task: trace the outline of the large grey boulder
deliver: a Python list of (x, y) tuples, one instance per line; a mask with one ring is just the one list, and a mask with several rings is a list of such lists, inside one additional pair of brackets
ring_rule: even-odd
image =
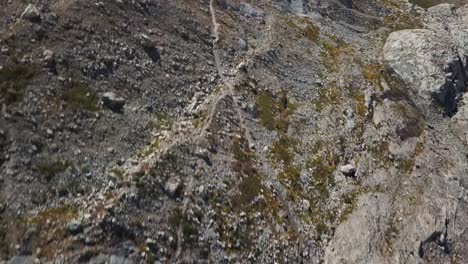
[(446, 112), (450, 114), (456, 111), (458, 101), (465, 89), (466, 81), (466, 77), (463, 63), (460, 58), (458, 51), (454, 48), (455, 44), (450, 38), (448, 34), (441, 33), (426, 29), (415, 29), (411, 30), (404, 30), (391, 33), (388, 38), (384, 47), (383, 54), (385, 63), (397, 73), (415, 95), (412, 99), (424, 103), (430, 104), (434, 99), (444, 106)]
[(468, 24), (463, 21), (468, 19), (468, 10), (466, 6), (456, 10), (453, 5), (442, 4), (429, 9), (427, 15), (426, 29), (415, 29), (392, 32), (387, 39), (383, 51), (384, 62), (401, 77), (413, 94), (412, 100), (424, 107), (435, 101), (440, 104), (448, 115), (452, 115), (456, 113), (461, 99), (466, 89), (467, 76), (468, 40)]

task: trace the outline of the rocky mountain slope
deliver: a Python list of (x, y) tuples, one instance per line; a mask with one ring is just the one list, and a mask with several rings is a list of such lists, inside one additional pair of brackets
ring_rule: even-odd
[(171, 0), (62, 0), (2, 1), (0, 20), (0, 263), (467, 263), (468, 225), (468, 96), (466, 92), (468, 65), (468, 7), (463, 1), (415, 0)]

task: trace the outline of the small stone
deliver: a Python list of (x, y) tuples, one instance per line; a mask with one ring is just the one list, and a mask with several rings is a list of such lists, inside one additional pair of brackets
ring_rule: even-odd
[[(11, 264), (29, 264), (34, 263), (34, 258), (31, 256), (13, 256), (8, 263)], [(17, 246), (19, 246), (18, 244)]]
[(116, 256), (117, 255), (113, 255), (110, 257), (109, 264), (123, 264), (128, 263), (126, 259), (124, 257)]
[(310, 209), (310, 202), (308, 200), (304, 199), (303, 201), (302, 199), (302, 209), (305, 211), (309, 211)]
[(200, 185), (198, 188), (198, 192), (199, 194), (203, 194), (205, 188), (204, 185)]
[(36, 6), (32, 4), (29, 4), (21, 15), (21, 19), (26, 19), (31, 21), (36, 22), (40, 21), (40, 13)]
[(147, 238), (146, 241), (145, 240), (147, 246), (151, 248), (151, 247), (155, 247), (156, 245), (156, 241), (150, 238)]
[(113, 181), (109, 181), (108, 183), (108, 187), (111, 189), (114, 189), (115, 187), (115, 183)]
[(181, 186), (181, 183), (177, 180), (169, 180), (165, 185), (165, 190), (169, 195), (173, 197), (176, 196)]
[(45, 62), (50, 63), (52, 63), (55, 59), (55, 55), (53, 51), (51, 50), (44, 50), (43, 54), (43, 58)]
[(79, 234), (82, 230), (82, 223), (80, 221), (76, 220), (72, 220), (67, 224), (67, 228), (70, 233), (74, 235)]
[(237, 69), (239, 71), (245, 71), (247, 70), (247, 66), (245, 62), (242, 62), (238, 64)]
[(118, 97), (115, 93), (111, 92), (107, 92), (103, 94), (102, 99), (103, 102), (105, 106), (106, 106), (110, 109), (115, 112), (122, 112), (123, 108), (125, 104), (126, 103), (124, 98)]
[(239, 44), (239, 48), (241, 51), (245, 51), (248, 50), (248, 45), (246, 41), (244, 39), (240, 38), (239, 37), (238, 46)]
[(356, 170), (355, 166), (351, 164), (346, 164), (348, 165), (344, 165), (339, 168), (340, 172), (341, 172), (346, 176), (351, 177), (355, 177), (356, 175)]

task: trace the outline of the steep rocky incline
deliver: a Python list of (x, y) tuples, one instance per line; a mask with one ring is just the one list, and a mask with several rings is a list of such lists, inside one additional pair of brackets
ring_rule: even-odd
[(263, 0), (253, 1), (231, 0), (83, 0), (3, 1), (0, 17), (0, 263), (376, 263), (467, 263), (468, 234), (468, 133), (468, 6), (457, 0), (444, 4), (437, 0)]

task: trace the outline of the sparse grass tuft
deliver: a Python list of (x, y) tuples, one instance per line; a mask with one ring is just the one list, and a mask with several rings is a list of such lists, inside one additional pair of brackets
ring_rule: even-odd
[(387, 227), (384, 233), (384, 239), (388, 247), (391, 247), (393, 244), (394, 239), (398, 234), (399, 231), (398, 230), (396, 220), (395, 213), (392, 213), (390, 217), (388, 224), (387, 222)]
[(333, 72), (337, 70), (341, 61), (341, 51), (338, 45), (332, 42), (331, 42), (323, 40), (321, 41), (322, 47), (322, 51), (320, 54), (322, 61), (323, 64), (328, 71)]
[(56, 161), (54, 162), (44, 162), (37, 165), (35, 169), (38, 172), (47, 180), (45, 181), (50, 181), (53, 177), (59, 173), (63, 172), (73, 165), (70, 161)]
[(397, 134), (403, 141), (409, 138), (414, 137), (419, 137), (423, 132), (425, 128), (425, 123), (423, 118), (417, 111), (414, 107), (404, 102), (398, 102), (396, 105), (396, 109), (402, 119), (404, 126), (397, 130)]
[(416, 11), (412, 11), (411, 13), (404, 12), (400, 10), (395, 10), (391, 15), (384, 17), (384, 25), (389, 28), (393, 31), (397, 31), (407, 29), (423, 28), (423, 25), (420, 20), (419, 15)]
[(195, 241), (192, 236), (196, 236), (198, 233), (197, 229), (189, 219), (188, 215), (185, 213), (179, 208), (178, 208), (173, 211), (173, 212), (169, 217), (168, 221), (176, 231), (180, 226), (183, 236), (184, 234), (184, 242), (187, 243)]
[(335, 171), (336, 167), (339, 162), (339, 158), (335, 154), (331, 152), (327, 152), (320, 155), (317, 155), (307, 161), (306, 166), (308, 169), (313, 171), (313, 181), (316, 188), (320, 196), (318, 197), (321, 201), (325, 201), (329, 196), (329, 186), (334, 185), (334, 179), (333, 172)]
[(171, 129), (174, 124), (176, 120), (174, 117), (169, 114), (165, 112), (160, 112), (156, 114), (155, 118), (148, 122), (146, 126), (147, 129), (160, 130), (167, 129)]
[(318, 42), (318, 41), (320, 37), (320, 28), (313, 23), (310, 19), (303, 17), (304, 18), (300, 18), (294, 19), (290, 18), (286, 20), (286, 23), (290, 28), (298, 30), (302, 36), (303, 37), (314, 43)]
[(365, 98), (365, 95), (357, 91), (355, 91), (352, 93), (352, 97), (354, 100), (356, 109), (355, 110), (357, 114), (358, 115), (363, 118), (364, 117), (367, 115), (367, 111), (368, 111)]
[(311, 23), (309, 23), (303, 31), (303, 36), (312, 42), (316, 42), (318, 41), (320, 36), (320, 32), (319, 28), (315, 25)]
[(24, 92), (27, 86), (37, 73), (34, 67), (19, 65), (5, 65), (0, 71), (0, 104), (4, 103), (8, 105), (18, 102), (23, 98)]
[(313, 103), (316, 111), (318, 112), (322, 112), (326, 107), (331, 106), (335, 106), (339, 104), (343, 98), (341, 92), (339, 88), (334, 86), (330, 86), (332, 87), (320, 87), (318, 91), (318, 95), (316, 99), (315, 99)]
[(274, 161), (278, 163), (281, 162), (286, 167), (291, 165), (294, 159), (296, 148), (299, 143), (297, 140), (287, 135), (282, 133), (278, 141), (274, 142), (271, 151), (272, 156), (271, 156)]
[(80, 110), (95, 111), (99, 110), (97, 105), (98, 101), (96, 92), (83, 83), (74, 82), (71, 87), (63, 94), (63, 98), (67, 103), (69, 107), (75, 110)]
[(299, 166), (295, 166), (289, 165), (284, 168), (283, 172), (281, 172), (278, 176), (278, 180), (279, 178), (280, 182), (287, 186), (288, 186), (288, 193), (291, 199), (294, 200), (303, 190), (302, 185), (300, 179), (301, 172), (301, 168)]
[(286, 133), (289, 127), (289, 116), (295, 111), (296, 107), (295, 105), (291, 103), (287, 97), (286, 91), (282, 90), (276, 98), (268, 91), (263, 91), (257, 96), (256, 104), (258, 112), (258, 116), (263, 126), (270, 130), (277, 130)]
[(153, 153), (157, 152), (160, 148), (160, 143), (159, 139), (155, 139), (147, 146), (143, 149), (139, 151), (139, 155), (142, 157), (147, 157)]
[(64, 206), (48, 209), (26, 220), (26, 224), (29, 226), (35, 226), (37, 229), (37, 236), (34, 242), (35, 246), (33, 247), (39, 247), (42, 249), (39, 257), (43, 257), (51, 259), (54, 257), (60, 247), (58, 246), (68, 234), (66, 228), (66, 223), (78, 216), (78, 212), (77, 208), (71, 205), (64, 205)]
[(250, 204), (260, 193), (261, 188), (263, 187), (260, 176), (257, 170), (256, 170), (253, 158), (253, 155), (246, 145), (245, 140), (237, 139), (233, 142), (233, 149), (234, 157), (236, 161), (233, 164), (233, 168), (238, 174), (242, 178), (238, 186), (238, 193), (233, 197), (231, 201), (234, 209), (241, 210)]
[(348, 217), (357, 207), (357, 199), (361, 192), (360, 189), (347, 193), (343, 196), (344, 205), (345, 207), (340, 216), (340, 222), (341, 222), (345, 221)]
[(122, 180), (124, 177), (125, 171), (123, 169), (119, 168), (112, 168), (109, 172), (114, 175), (119, 179)]
[(362, 73), (365, 79), (370, 82), (377, 91), (381, 91), (382, 90), (381, 83), (381, 79), (383, 76), (383, 67), (381, 64), (377, 63), (370, 63), (368, 64), (363, 64), (361, 65)]
[(276, 107), (275, 102), (272, 95), (267, 91), (262, 91), (257, 98), (256, 105), (257, 105), (259, 117), (261, 122), (263, 126), (270, 130), (274, 130), (275, 128), (275, 112), (277, 111)]

